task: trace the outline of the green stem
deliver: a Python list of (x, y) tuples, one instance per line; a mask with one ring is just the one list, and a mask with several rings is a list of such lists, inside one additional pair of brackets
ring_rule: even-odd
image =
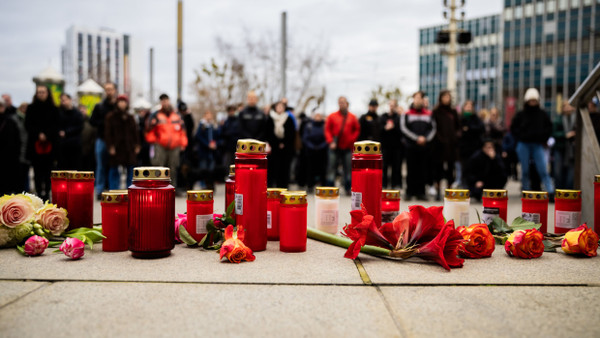
[[(307, 230), (307, 236), (312, 239), (316, 240), (330, 244), (344, 248), (348, 248), (352, 242), (350, 239), (337, 236), (309, 227)], [(367, 254), (375, 256), (390, 256), (391, 251), (390, 250), (374, 246), (366, 245), (361, 248), (361, 252)]]

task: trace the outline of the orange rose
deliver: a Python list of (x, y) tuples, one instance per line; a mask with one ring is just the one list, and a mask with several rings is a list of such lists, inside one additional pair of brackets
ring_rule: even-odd
[(541, 232), (535, 229), (530, 229), (528, 230), (519, 230), (512, 233), (505, 244), (505, 251), (511, 256), (523, 258), (536, 258), (541, 257), (544, 251), (543, 236)]
[(246, 246), (243, 242), (245, 236), (245, 232), (242, 225), (238, 225), (238, 229), (235, 233), (232, 225), (228, 225), (225, 231), (225, 240), (220, 250), (220, 259), (226, 257), (230, 262), (235, 263), (239, 263), (243, 260), (250, 261), (254, 261), (255, 257), (251, 249)]
[(597, 254), (599, 235), (590, 228), (589, 229), (585, 223), (584, 224), (575, 229), (570, 230), (566, 233), (561, 245), (564, 252), (568, 254), (582, 254), (591, 257), (595, 257)]
[(490, 257), (495, 249), (495, 240), (487, 225), (479, 223), (481, 224), (472, 224), (471, 226), (467, 227), (462, 226), (457, 228), (457, 229), (463, 237), (464, 241), (459, 246), (458, 252), (460, 256), (470, 258), (477, 258)]

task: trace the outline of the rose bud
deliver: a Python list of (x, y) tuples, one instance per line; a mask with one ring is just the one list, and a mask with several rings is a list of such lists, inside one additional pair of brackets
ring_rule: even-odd
[(566, 233), (561, 244), (563, 251), (568, 254), (582, 254), (589, 257), (595, 257), (597, 254), (599, 235), (592, 229), (588, 228), (585, 223), (577, 228), (571, 230)]
[(479, 223), (481, 224), (473, 224), (468, 227), (460, 226), (457, 229), (465, 240), (459, 245), (459, 249), (458, 251), (460, 256), (470, 258), (477, 258), (490, 257), (495, 249), (495, 240), (487, 225)]
[(48, 246), (49, 242), (45, 237), (35, 235), (28, 238), (24, 245), (24, 252), (29, 256), (37, 256), (42, 254)]
[(505, 251), (511, 256), (523, 258), (536, 258), (541, 257), (544, 251), (543, 236), (541, 232), (535, 229), (530, 229), (528, 230), (519, 230), (512, 233), (505, 244)]
[(59, 250), (69, 257), (74, 260), (81, 258), (84, 254), (84, 248), (85, 244), (80, 240), (76, 238), (72, 238), (68, 237), (70, 238), (65, 239), (59, 248)]

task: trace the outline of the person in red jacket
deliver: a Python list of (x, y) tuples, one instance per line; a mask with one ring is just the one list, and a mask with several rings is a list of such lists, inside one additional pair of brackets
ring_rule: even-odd
[(154, 156), (151, 163), (156, 166), (166, 166), (170, 168), (172, 174), (170, 174), (173, 186), (177, 187), (177, 173), (179, 165), (180, 152), (184, 150), (188, 143), (184, 121), (180, 115), (174, 111), (173, 107), (167, 94), (163, 94), (159, 97), (161, 105), (161, 109), (156, 112), (151, 116), (149, 130), (145, 136), (147, 142), (154, 145)]
[(348, 111), (349, 104), (346, 98), (342, 96), (338, 100), (339, 110), (329, 115), (326, 120), (325, 127), (325, 137), (330, 149), (327, 179), (329, 185), (333, 186), (338, 169), (341, 163), (343, 172), (343, 179), (346, 195), (350, 195), (351, 187), (351, 153), (355, 141), (357, 140), (360, 133), (360, 126), (358, 120), (355, 115)]

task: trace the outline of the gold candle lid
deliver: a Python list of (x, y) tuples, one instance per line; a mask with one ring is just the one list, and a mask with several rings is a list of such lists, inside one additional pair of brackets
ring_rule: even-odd
[(119, 203), (128, 202), (128, 194), (127, 192), (112, 190), (114, 191), (108, 191), (102, 192), (101, 197), (101, 202), (104, 203)]
[(329, 198), (338, 197), (339, 195), (339, 188), (337, 187), (316, 187), (315, 194), (315, 195), (320, 197)]
[(87, 180), (94, 180), (94, 172), (92, 171), (70, 171), (68, 174), (68, 179)]
[(270, 199), (280, 199), (280, 196), (282, 192), (287, 191), (287, 189), (285, 188), (268, 188), (267, 191), (267, 198)]
[(600, 183), (600, 175), (595, 175), (595, 182)]
[(400, 200), (400, 191), (398, 190), (382, 190), (382, 198), (396, 200)]
[(445, 189), (445, 197), (449, 199), (451, 199), (466, 200), (470, 198), (470, 191), (467, 189)]
[(556, 189), (555, 193), (555, 198), (560, 199), (580, 199), (581, 197), (581, 190), (572, 190), (560, 189)]
[(170, 169), (167, 167), (134, 167), (133, 180), (153, 180), (170, 181)]
[(304, 191), (283, 191), (285, 192), (281, 192), (281, 198), (280, 202), (283, 204), (290, 205), (298, 205), (307, 204), (307, 193)]
[(237, 153), (258, 154), (264, 154), (266, 151), (266, 143), (258, 140), (252, 139), (241, 139), (237, 141), (236, 151)]
[(126, 189), (111, 189), (113, 190), (108, 190), (108, 192), (115, 192), (128, 194), (128, 190)]
[(55, 178), (66, 179), (68, 178), (70, 173), (74, 173), (77, 171), (65, 170), (55, 170), (51, 171), (51, 178)]
[(534, 200), (548, 200), (549, 198), (548, 193), (544, 191), (522, 191), (522, 197), (523, 199)]
[(187, 199), (188, 201), (201, 202), (206, 202), (213, 201), (213, 190), (191, 190), (187, 191)]
[(235, 164), (231, 164), (233, 165), (230, 165), (229, 170), (229, 176), (233, 176), (231, 177), (235, 176)]
[(381, 154), (381, 145), (379, 142), (371, 141), (361, 141), (359, 142), (355, 142), (354, 145), (353, 153), (356, 154)]
[(490, 198), (506, 198), (507, 196), (507, 190), (503, 189), (484, 189), (483, 192), (483, 197)]

